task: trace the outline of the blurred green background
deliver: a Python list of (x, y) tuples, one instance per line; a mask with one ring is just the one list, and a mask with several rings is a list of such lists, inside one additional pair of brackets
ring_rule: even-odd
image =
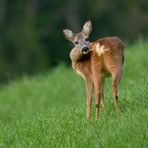
[(139, 38), (146, 39), (148, 35), (148, 4), (147, 0), (105, 0), (53, 0), (55, 1), (47, 0), (0, 0), (0, 81), (4, 81), (9, 80), (15, 78), (24, 74), (29, 74), (29, 75), (49, 70), (61, 63), (65, 63), (68, 65), (70, 64), (69, 53), (72, 46), (69, 42), (64, 39), (62, 32), (63, 28), (69, 28), (76, 32), (80, 32), (82, 26), (85, 21), (90, 19), (93, 24), (93, 31), (90, 37), (90, 40), (94, 40), (106, 36), (110, 36), (115, 35), (119, 36), (126, 42), (131, 43), (138, 40)]

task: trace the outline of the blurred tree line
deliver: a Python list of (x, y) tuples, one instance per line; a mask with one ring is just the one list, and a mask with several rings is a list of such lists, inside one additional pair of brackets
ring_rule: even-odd
[(53, 0), (55, 1), (47, 0), (0, 0), (0, 80), (12, 78), (16, 77), (21, 74), (26, 73), (30, 74), (38, 72), (49, 69), (49, 68), (57, 65), (62, 62), (69, 63), (69, 52), (72, 46), (69, 42), (64, 39), (62, 32), (63, 28), (68, 28), (72, 29), (76, 33), (80, 31), (83, 24), (88, 19), (92, 20), (93, 26), (93, 31), (90, 40), (94, 40), (101, 37), (107, 36), (116, 35), (120, 36), (123, 40), (128, 41), (133, 41), (140, 37), (146, 38), (148, 34), (148, 4), (147, 0), (78, 0)]

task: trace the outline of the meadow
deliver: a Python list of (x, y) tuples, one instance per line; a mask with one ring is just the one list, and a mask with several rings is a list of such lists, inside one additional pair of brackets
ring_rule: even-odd
[(40, 147), (43, 148), (148, 148), (148, 43), (139, 40), (137, 43), (131, 46), (127, 46), (125, 50), (125, 61), (122, 80), (120, 84), (119, 91), (120, 118), (116, 120), (115, 109), (111, 92), (111, 79), (106, 80), (105, 87), (105, 98), (108, 111), (106, 115), (101, 108), (100, 113), (100, 117), (98, 121), (95, 121), (95, 102), (93, 97), (93, 101), (91, 118), (88, 123), (85, 118), (86, 108), (85, 86), (83, 79), (75, 74), (72, 69), (72, 68), (61, 65), (49, 72), (37, 75), (33, 77), (25, 76), (16, 80), (11, 81), (8, 85), (0, 85), (0, 147), (5, 148), (29, 148), (27, 147), (36, 148)]

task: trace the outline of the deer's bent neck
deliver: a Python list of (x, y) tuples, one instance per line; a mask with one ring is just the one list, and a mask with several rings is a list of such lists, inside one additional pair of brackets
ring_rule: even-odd
[(93, 43), (94, 42), (90, 43), (90, 49), (91, 51), (87, 54), (83, 54), (79, 52), (81, 51), (77, 50), (79, 49), (73, 48), (70, 53), (70, 57), (72, 62), (72, 66), (75, 71), (78, 67), (79, 68), (87, 62), (88, 63), (92, 62), (91, 61), (92, 48), (91, 50)]

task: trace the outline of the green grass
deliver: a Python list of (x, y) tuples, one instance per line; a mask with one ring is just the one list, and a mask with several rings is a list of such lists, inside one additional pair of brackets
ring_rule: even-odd
[(26, 76), (16, 81), (10, 83), (9, 85), (0, 87), (0, 147), (12, 147), (16, 148), (23, 147), (27, 148), (32, 147), (36, 148), (41, 147), (46, 148), (80, 148), (103, 148), (139, 148), (148, 147), (148, 44), (146, 43), (138, 42), (138, 43), (125, 49), (125, 55), (126, 55), (122, 81), (121, 82), (119, 90), (119, 99), (121, 115), (118, 121), (115, 116), (115, 109), (111, 93), (110, 80), (106, 81), (105, 90), (105, 94), (108, 111), (108, 115), (104, 114), (101, 107), (99, 121), (95, 121), (95, 104), (93, 103), (92, 107), (91, 120), (86, 123), (85, 116), (86, 109), (85, 88), (83, 80), (74, 73), (71, 68), (67, 68), (64, 66), (60, 66), (52, 71), (51, 73), (42, 74), (32, 78)]

